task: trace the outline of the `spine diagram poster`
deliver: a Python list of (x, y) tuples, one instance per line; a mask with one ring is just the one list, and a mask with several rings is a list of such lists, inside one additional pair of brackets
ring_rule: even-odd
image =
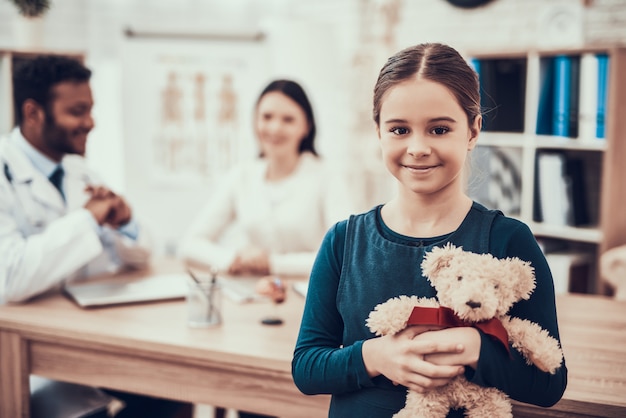
[(128, 176), (137, 175), (153, 182), (175, 186), (209, 184), (243, 157), (255, 152), (252, 118), (255, 100), (265, 80), (262, 42), (222, 41), (130, 39), (125, 47), (123, 75), (123, 106), (125, 151)]

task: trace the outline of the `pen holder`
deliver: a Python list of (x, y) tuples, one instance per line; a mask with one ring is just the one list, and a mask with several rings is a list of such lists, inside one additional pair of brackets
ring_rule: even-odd
[(188, 326), (195, 328), (200, 328), (216, 326), (222, 323), (221, 311), (222, 307), (222, 290), (220, 284), (214, 280), (200, 281), (198, 282), (189, 280), (188, 285), (187, 305), (188, 307)]

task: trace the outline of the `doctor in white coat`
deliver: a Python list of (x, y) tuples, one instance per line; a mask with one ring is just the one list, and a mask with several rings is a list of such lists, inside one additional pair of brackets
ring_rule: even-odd
[(8, 137), (0, 140), (0, 161), (2, 172), (0, 179), (0, 293), (0, 303), (24, 301), (53, 287), (66, 280), (82, 279), (105, 272), (114, 272), (123, 266), (143, 267), (149, 259), (150, 251), (145, 235), (131, 216), (131, 210), (122, 197), (102, 186), (96, 174), (87, 167), (83, 158), (69, 155), (61, 159), (64, 172), (61, 190), (57, 190), (45, 174), (58, 168), (60, 162), (48, 159), (24, 137), (20, 128), (16, 127)]
[[(93, 103), (89, 82), (90, 71), (80, 64), (74, 69), (75, 61), (69, 60), (69, 64), (56, 66), (42, 58), (31, 66), (15, 72), (14, 89), (17, 125), (9, 136), (0, 140), (0, 297), (0, 303), (23, 301), (67, 280), (83, 278), (108, 271), (113, 272), (123, 266), (142, 266), (147, 263), (150, 253), (144, 234), (132, 217), (130, 208), (122, 198), (103, 186), (97, 175), (88, 168), (84, 159), (87, 135), (95, 125), (90, 113)], [(48, 178), (60, 167), (64, 173), (58, 190)], [(50, 69), (43, 69), (42, 65), (50, 65)]]
[[(16, 126), (10, 134), (0, 140), (0, 304), (22, 302), (70, 280), (84, 279), (97, 274), (116, 271), (125, 266), (143, 267), (148, 263), (150, 254), (145, 232), (134, 219), (131, 208), (123, 198), (102, 184), (97, 175), (87, 167), (84, 157), (88, 134), (95, 125), (91, 115), (93, 101), (89, 82), (91, 71), (76, 60), (55, 56), (41, 56), (27, 62), (15, 69), (13, 82)], [(128, 394), (128, 398), (122, 398), (127, 405), (117, 417), (174, 416), (181, 404), (173, 402)], [(82, 391), (81, 398), (53, 403), (63, 409), (58, 411), (45, 410), (45, 416), (75, 416), (69, 411), (90, 404)], [(105, 412), (85, 409), (80, 416), (107, 416)], [(38, 403), (33, 402), (33, 416), (37, 415)], [(92, 395), (102, 397), (102, 392), (95, 390)]]

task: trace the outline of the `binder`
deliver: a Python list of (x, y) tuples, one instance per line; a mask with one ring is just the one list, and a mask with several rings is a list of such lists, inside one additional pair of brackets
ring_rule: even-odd
[[(540, 64), (540, 87), (538, 108), (536, 132), (539, 135), (552, 135), (552, 116), (554, 97), (554, 59), (551, 57), (546, 57), (541, 59)], [(594, 120), (595, 118), (595, 108), (594, 106)]]
[(569, 198), (571, 185), (565, 171), (566, 169), (566, 158), (564, 154), (553, 152), (544, 152), (539, 154), (538, 159), (539, 183), (539, 193), (541, 205), (541, 213), (542, 221), (549, 224), (564, 226), (570, 224), (572, 219), (570, 202)]
[(525, 93), (526, 85), (526, 59), (496, 59), (492, 60), (481, 60), (475, 68), (478, 67), (481, 93), (481, 107), (483, 111), (483, 131), (514, 132), (522, 133), (524, 128)]
[(596, 138), (597, 120), (598, 92), (599, 81), (598, 76), (598, 60), (596, 54), (592, 53), (585, 53), (581, 56), (580, 65), (580, 83), (579, 116), (579, 129), (578, 138), (582, 141), (588, 141)]
[(607, 105), (608, 88), (609, 66), (609, 56), (606, 54), (597, 54), (598, 66), (598, 89), (597, 104), (596, 137), (601, 139), (605, 138), (605, 116)]
[(572, 226), (578, 226), (590, 224), (590, 218), (588, 208), (588, 200), (586, 195), (584, 161), (579, 158), (568, 158), (565, 167), (567, 180), (571, 186), (571, 191), (568, 197), (569, 204), (571, 209), (571, 219), (568, 219), (568, 224)]
[(570, 94), (571, 82), (571, 57), (563, 55), (559, 55), (554, 58), (554, 104), (552, 118), (552, 131), (553, 135), (567, 137), (569, 133)]
[(577, 138), (579, 134), (579, 113), (580, 91), (580, 56), (573, 56), (569, 58), (571, 63), (570, 72), (569, 102), (568, 115), (568, 131), (567, 136), (571, 138)]

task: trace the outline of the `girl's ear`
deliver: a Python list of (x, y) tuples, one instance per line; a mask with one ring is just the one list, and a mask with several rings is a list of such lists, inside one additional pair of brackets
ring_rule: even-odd
[(480, 131), (482, 127), (482, 117), (481, 115), (477, 115), (474, 120), (471, 126), (470, 127), (470, 137), (468, 143), (468, 151), (471, 151), (476, 145)]
[(380, 127), (379, 124), (375, 123), (375, 127), (378, 139), (381, 139), (380, 131)]

